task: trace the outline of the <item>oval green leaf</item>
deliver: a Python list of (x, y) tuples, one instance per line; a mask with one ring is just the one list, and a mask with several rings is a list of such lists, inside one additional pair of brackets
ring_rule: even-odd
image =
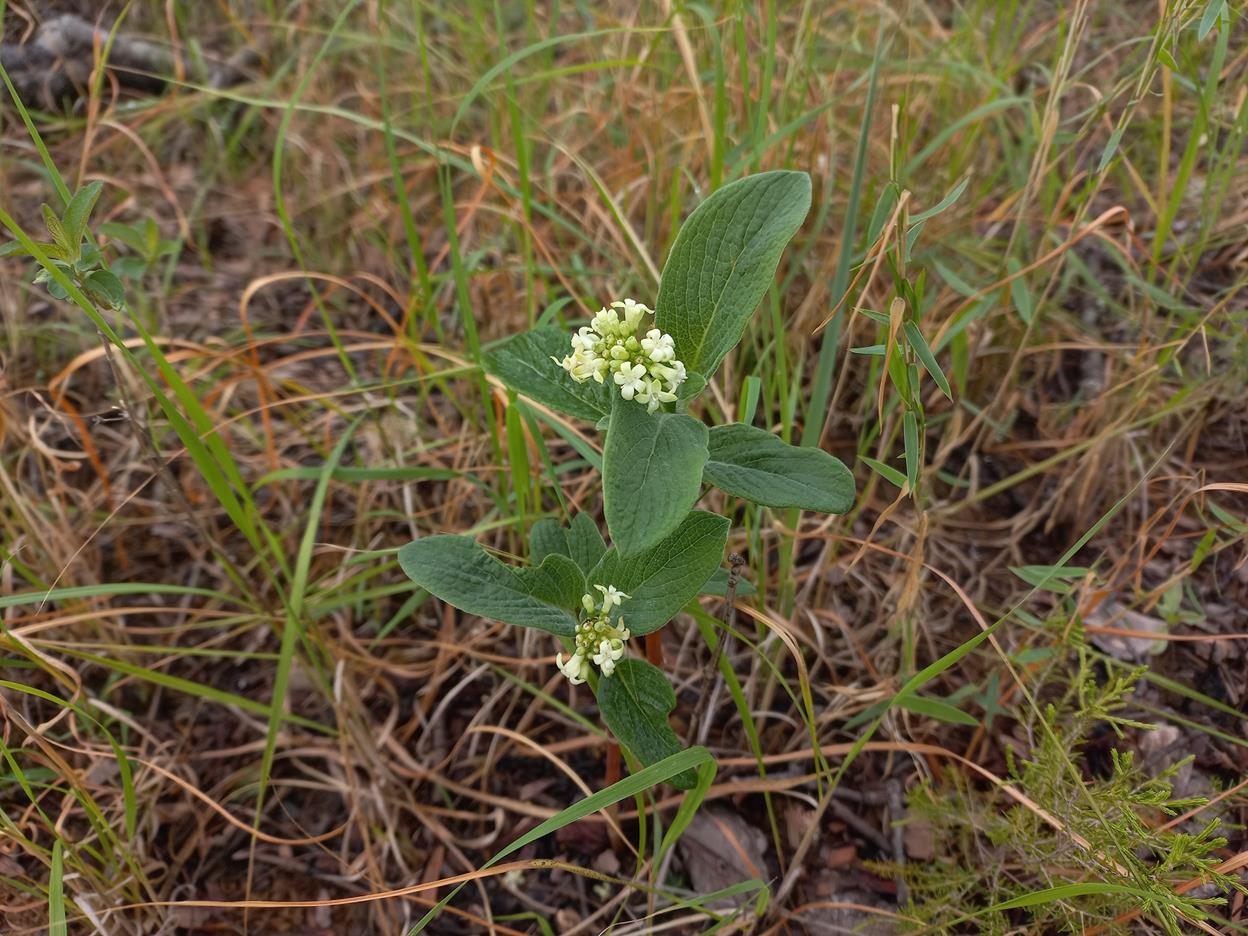
[(673, 337), (677, 353), (688, 369), (710, 377), (728, 352), (738, 343), (752, 313), (773, 281), (782, 251), (807, 216), (811, 201), (811, 182), (804, 172), (776, 171), (747, 176), (716, 191), (698, 206), (681, 227), (664, 268), (656, 304), (656, 326)]
[(729, 519), (702, 511), (692, 511), (682, 520), (674, 531), (650, 549), (626, 558), (613, 548), (608, 550), (597, 565), (588, 575), (588, 585), (612, 585), (631, 597), (621, 606), (621, 614), (630, 630), (637, 635), (649, 633), (665, 625), (712, 579), (723, 560), (729, 526)]
[(704, 469), (704, 480), (726, 492), (764, 506), (779, 508), (797, 508), (825, 513), (846, 513), (853, 507), (855, 496), (854, 476), (841, 461), (821, 449), (789, 445), (770, 432), (740, 423), (711, 428), (709, 435), (709, 459)]
[(557, 326), (544, 326), (509, 337), (487, 348), (481, 358), (484, 368), (514, 391), (561, 413), (595, 423), (610, 413), (611, 401), (610, 390), (606, 385), (590, 381), (579, 383), (571, 378), (551, 357), (561, 359), (571, 353), (570, 334)]
[[(620, 742), (643, 766), (651, 766), (680, 751), (680, 743), (669, 723), (669, 715), (676, 705), (675, 694), (666, 676), (656, 667), (642, 659), (628, 657), (619, 662), (613, 675), (600, 679), (597, 696), (600, 710), (604, 720)], [(669, 783), (680, 789), (691, 789), (697, 779), (692, 771), (687, 770), (669, 779)]]
[(565, 556), (573, 560), (583, 572), (588, 573), (601, 559), (607, 547), (597, 525), (588, 514), (582, 513), (575, 515), (568, 527), (561, 526), (555, 518), (545, 518), (534, 524), (530, 536), (530, 560), (534, 563), (541, 563), (548, 555), (555, 554)]
[(699, 496), (704, 466), (708, 457), (708, 431), (700, 421), (684, 414), (648, 413), (642, 404), (617, 398), (603, 451), (603, 480), (604, 512), (613, 544), (622, 555), (632, 555), (649, 548), (671, 533), (686, 515)]
[(470, 538), (456, 535), (430, 535), (408, 544), (399, 550), (399, 564), (411, 580), (439, 599), (466, 613), (505, 623), (539, 629), (560, 636), (574, 636), (576, 619), (573, 611), (584, 591), (584, 577), (574, 562), (566, 556), (548, 555), (538, 567), (512, 568), (496, 559)]

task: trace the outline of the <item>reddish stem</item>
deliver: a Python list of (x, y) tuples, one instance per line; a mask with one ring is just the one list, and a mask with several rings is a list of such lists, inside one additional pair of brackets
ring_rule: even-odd
[[(622, 772), (620, 748), (618, 742), (612, 741), (608, 744), (605, 774), (605, 786), (609, 787), (621, 779)], [(616, 841), (617, 837), (614, 831), (618, 804), (613, 804), (605, 808), (606, 815), (612, 822), (608, 826), (610, 839), (616, 847), (622, 847), (624, 843)]]
[(613, 741), (608, 744), (607, 753), (605, 782), (608, 787), (621, 779), (621, 754), (619, 744)]
[(644, 635), (646, 657), (649, 663), (661, 668), (663, 665), (663, 653), (660, 634), (657, 631)]

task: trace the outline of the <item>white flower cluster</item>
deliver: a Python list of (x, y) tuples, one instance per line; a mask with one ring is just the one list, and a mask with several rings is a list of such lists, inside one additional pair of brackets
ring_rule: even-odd
[(601, 603), (597, 604), (591, 594), (583, 595), (582, 604), (588, 616), (576, 626), (574, 654), (565, 661), (563, 653), (558, 654), (556, 660), (557, 666), (573, 685), (584, 683), (588, 677), (591, 662), (599, 668), (605, 677), (611, 676), (625, 652), (625, 643), (632, 635), (624, 625), (622, 614), (612, 624), (610, 617), (611, 610), (620, 606), (623, 600), (631, 597), (620, 592), (613, 586), (594, 585), (602, 595)]
[(600, 310), (588, 326), (580, 328), (571, 338), (573, 353), (561, 359), (551, 358), (580, 383), (591, 378), (603, 384), (610, 375), (623, 398), (645, 404), (652, 413), (662, 404), (675, 401), (677, 389), (687, 376), (683, 362), (676, 360), (673, 338), (656, 328), (649, 329), (641, 340), (635, 337), (644, 315), (654, 314), (648, 307), (631, 299), (625, 299)]

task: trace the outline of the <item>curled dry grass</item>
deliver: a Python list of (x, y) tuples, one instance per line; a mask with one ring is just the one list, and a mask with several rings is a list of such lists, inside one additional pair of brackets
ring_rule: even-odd
[[(789, 518), (707, 498), (737, 518), (732, 541), (760, 595), (740, 602), (726, 656), (758, 735), (758, 757), (699, 630), (686, 618), (663, 632), (681, 736), (710, 746), (721, 766), (707, 801), (726, 801), (767, 834), (776, 933), (843, 904), (888, 918), (887, 902), (849, 898), (827, 867), (837, 844), (856, 843), (860, 857), (895, 859), (896, 800), (822, 812), (821, 756), (835, 764), (857, 737), (844, 724), (1028, 595), (1008, 567), (1052, 563), (1127, 492), (1134, 492), (1074, 560), (1097, 571), (1078, 597), (1086, 634), (1135, 634), (1116, 607), (1156, 617), (1178, 587), (1182, 612), (1153, 671), (1199, 697), (1156, 688), (1153, 717), (1198, 729), (1200, 769), (1227, 780), (1242, 774), (1245, 493), (1244, 186), (1243, 45), (1216, 59), (1216, 35), (1197, 41), (1197, 6), (1070, 9), (779, 4), (710, 19), (615, 4), (589, 18), (472, 3), (464, 10), (362, 3), (339, 24), (305, 4), (292, 22), (239, 2), (227, 11), (171, 3), (168, 18), (137, 10), (132, 25), (174, 42), (193, 35), (217, 50), (257, 41), (269, 53), (264, 76), (233, 93), (184, 87), (138, 103), (103, 93), (70, 116), (44, 115), (38, 125), (69, 178), (108, 183), (98, 220), (154, 220), (185, 248), (131, 291), (136, 310), (214, 421), (277, 548), (259, 556), (225, 515), (135, 378), (70, 307), (46, 299), (20, 264), (4, 260), (0, 488), (4, 836), (0, 880), (7, 930), (35, 934), (48, 925), (48, 893), (63, 888), (72, 932), (401, 932), (457, 880), (473, 884), (436, 924), (444, 932), (536, 932), (538, 916), (561, 932), (654, 931), (707, 918), (672, 901), (646, 861), (632, 874), (635, 809), (595, 816), (488, 873), (476, 870), (497, 849), (605, 781), (607, 745), (585, 695), (560, 681), (549, 638), (470, 618), (412, 594), (392, 550), (427, 531), (461, 531), (522, 557), (528, 524), (564, 504), (595, 512), (592, 432), (551, 415), (520, 423), (520, 444), (508, 446), (507, 395), (472, 368), (473, 348), (527, 326), (557, 301), (572, 318), (618, 295), (649, 296), (675, 225), (710, 181), (747, 168), (800, 167), (815, 176), (816, 208), (746, 341), (711, 389), (708, 419), (734, 419), (757, 380), (757, 422), (797, 438), (808, 421), (823, 421), (822, 445), (846, 459), (896, 457), (901, 423), (894, 403), (882, 408), (877, 360), (844, 352), (882, 339), (855, 307), (886, 308), (893, 287), (867, 223), (886, 180), (896, 177), (918, 212), (970, 177), (955, 205), (929, 221), (912, 259), (928, 276), (924, 329), (950, 368), (955, 404), (929, 393), (925, 504), (918, 508), (859, 462), (860, 508), (847, 518)], [(1008, 718), (974, 731), (897, 711), (843, 779), (850, 796), (965, 769), (1004, 784), (1004, 746), (1023, 742)], [(1076, 620), (1058, 599), (1034, 595), (991, 652), (975, 654), (929, 689), (942, 696), (981, 686), (982, 704), (1011, 710), (1052, 675), (1017, 654), (1069, 640)], [(283, 564), (297, 555), (319, 466), (351, 431), (316, 527), (270, 771), (263, 766), (286, 617)], [(6, 117), (2, 165), (5, 206), (32, 229), (48, 192), (20, 123)], [(848, 203), (860, 201), (850, 300), (833, 292)], [(858, 184), (851, 172), (879, 29), (880, 83)], [(839, 340), (828, 408), (807, 406), (820, 344)], [(1148, 31), (1167, 35), (1179, 71), (1159, 69)], [(1219, 64), (1219, 85), (1201, 111), (1210, 60)], [(1193, 132), (1207, 137), (1185, 176), (1184, 155)], [(1116, 126), (1124, 126), (1117, 157), (1098, 165)], [(52, 875), (54, 842), (65, 842), (63, 875)], [(1238, 791), (1222, 802), (1243, 819)], [(815, 331), (839, 307), (836, 330)]]

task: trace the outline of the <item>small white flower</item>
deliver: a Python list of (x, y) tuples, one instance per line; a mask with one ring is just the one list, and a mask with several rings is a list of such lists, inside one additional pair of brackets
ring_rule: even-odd
[(593, 351), (601, 340), (599, 336), (595, 335), (589, 327), (582, 326), (573, 336), (571, 341), (573, 349), (577, 351)]
[(584, 594), (582, 600), (582, 605), (588, 614), (593, 615), (597, 610), (593, 596), (590, 594)]
[(565, 662), (561, 652), (556, 657), (557, 666), (569, 680), (572, 685), (583, 684), (587, 679), (590, 667), (587, 659), (578, 651)]
[(623, 639), (619, 638), (605, 638), (598, 644), (598, 652), (592, 657), (593, 661), (601, 670), (604, 676), (609, 676), (614, 672), (617, 662), (623, 658), (625, 651)]
[(594, 317), (591, 322), (592, 329), (604, 338), (615, 336), (620, 329), (621, 324), (615, 311), (603, 307)]
[(634, 397), (637, 401), (647, 405), (649, 412), (655, 412), (661, 404), (675, 401), (677, 397), (674, 393), (664, 389), (662, 384), (659, 380), (651, 378), (645, 381), (645, 388)]
[(612, 307), (623, 311), (624, 317), (624, 326), (629, 333), (635, 332), (640, 323), (643, 316), (647, 314), (654, 314), (651, 310), (643, 304), (635, 302), (632, 298), (625, 298), (624, 300), (612, 302)]
[(663, 333), (658, 329), (651, 329), (641, 341), (640, 346), (646, 353), (650, 360), (656, 363), (660, 363), (673, 360), (675, 356), (674, 342), (671, 336)]
[[(602, 593), (603, 597), (601, 610), (603, 614), (608, 614), (612, 609), (621, 605), (622, 601), (629, 598), (630, 596), (619, 591), (612, 585), (608, 586), (598, 585), (593, 586)], [(586, 598), (590, 598), (587, 594)]]
[(622, 658), (624, 651), (623, 639), (618, 638), (603, 638), (598, 645), (598, 652), (591, 658), (595, 664), (601, 666), (607, 661), (617, 661)]
[(646, 367), (641, 364), (631, 365), (624, 364), (615, 372), (614, 381), (619, 386), (621, 395), (625, 400), (632, 400), (637, 393), (642, 392), (647, 388), (644, 379), (647, 373)]
[(685, 368), (681, 362), (675, 362), (673, 366), (659, 364), (651, 365), (650, 370), (651, 376), (662, 381), (664, 385), (661, 389), (665, 392), (659, 397), (664, 402), (670, 402), (676, 398), (676, 391), (686, 378)]

